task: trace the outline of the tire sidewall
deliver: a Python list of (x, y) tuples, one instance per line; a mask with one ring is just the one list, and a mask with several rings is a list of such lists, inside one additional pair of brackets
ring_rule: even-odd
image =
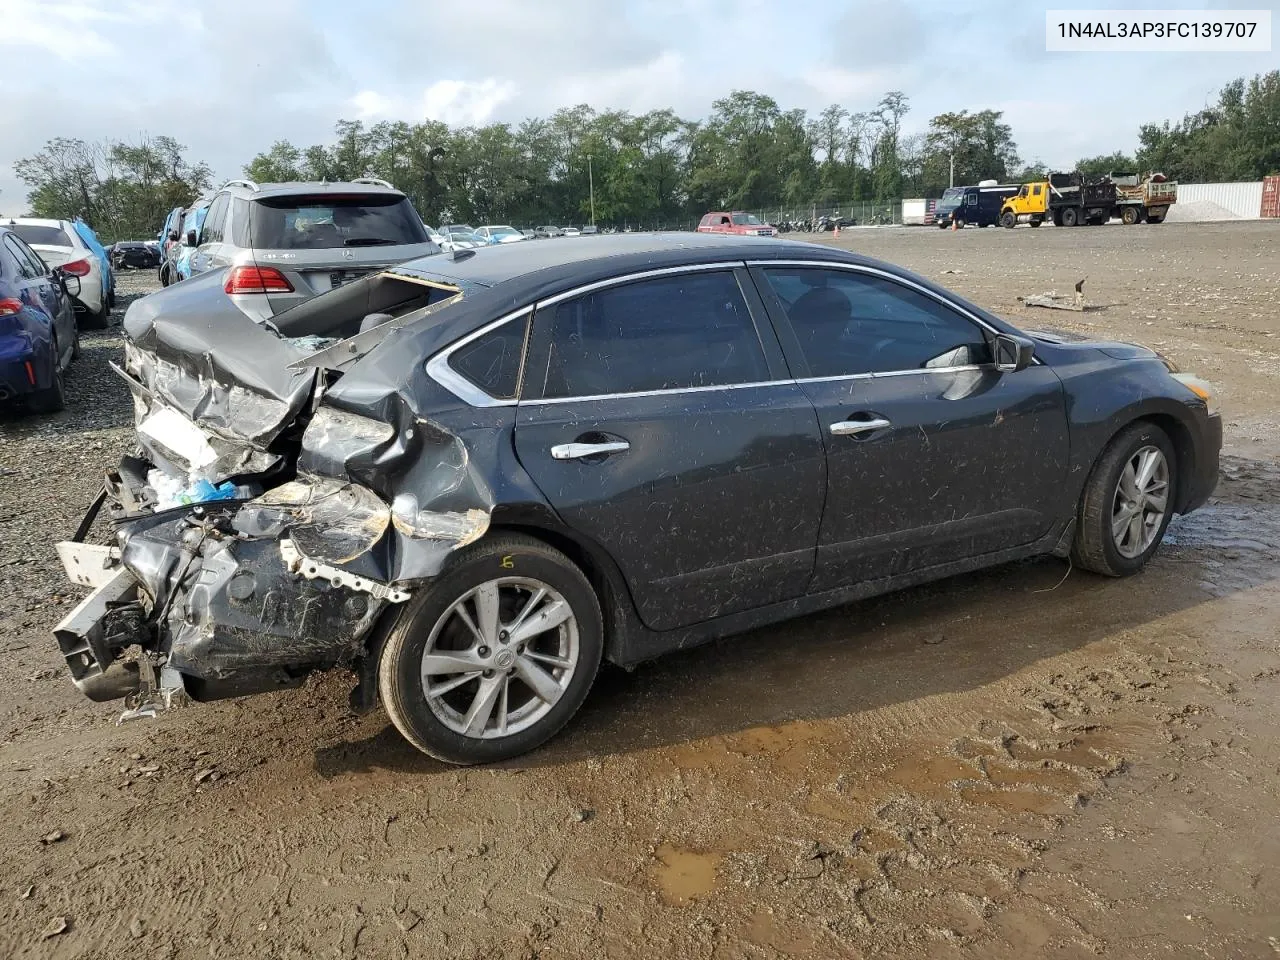
[[(598, 599), (588, 580), (567, 559), (559, 560), (557, 555), (509, 544), (498, 550), (481, 549), (452, 565), (443, 575), (430, 583), (403, 613), (384, 646), (381, 674), (384, 700), (389, 698), (386, 684), (394, 684), (397, 707), (392, 718), (410, 742), (439, 759), (462, 764), (496, 762), (533, 750), (560, 731), (581, 705), (592, 685), (603, 654), (603, 628)], [(449, 729), (433, 713), (422, 690), (420, 670), (423, 653), (435, 623), (458, 598), (482, 582), (503, 577), (530, 577), (551, 585), (569, 602), (578, 623), (579, 660), (572, 680), (551, 711), (533, 726), (508, 737), (489, 739), (470, 738)]]
[[(1136, 572), (1144, 567), (1159, 548), (1172, 517), (1178, 493), (1176, 456), (1171, 442), (1164, 431), (1153, 425), (1142, 427), (1131, 434), (1105, 476), (1100, 478), (1106, 492), (1105, 507), (1100, 518), (1103, 528), (1102, 545), (1108, 564), (1118, 571), (1124, 573)], [(1139, 449), (1146, 446), (1156, 446), (1165, 457), (1169, 474), (1169, 485), (1166, 508), (1159, 530), (1151, 545), (1140, 556), (1129, 558), (1121, 554), (1115, 544), (1111, 529), (1111, 519), (1115, 496), (1120, 477), (1128, 462)]]

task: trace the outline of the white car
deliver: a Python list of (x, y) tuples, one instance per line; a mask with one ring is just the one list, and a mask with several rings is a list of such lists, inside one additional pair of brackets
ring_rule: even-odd
[(527, 239), (522, 232), (507, 225), (495, 225), (491, 226), (482, 226), (474, 232), (489, 243), (506, 243), (523, 241)]
[(82, 316), (88, 323), (81, 322), (82, 326), (103, 328), (107, 325), (110, 309), (103, 292), (104, 288), (103, 278), (108, 268), (82, 238), (71, 222), (65, 220), (32, 218), (15, 218), (6, 222), (7, 226), (39, 254), (48, 267), (60, 267), (64, 273), (80, 278), (80, 291), (74, 302), (78, 322)]
[(446, 241), (446, 237), (439, 231), (424, 221), (423, 226), (432, 242), (442, 246)]
[(486, 245), (490, 242), (474, 234), (476, 233), (454, 230), (445, 230), (442, 240), (438, 241), (443, 251), (448, 252), (465, 249), (472, 249)]
[(581, 231), (576, 227), (569, 226), (562, 229), (562, 236), (567, 237), (576, 237), (581, 236)]

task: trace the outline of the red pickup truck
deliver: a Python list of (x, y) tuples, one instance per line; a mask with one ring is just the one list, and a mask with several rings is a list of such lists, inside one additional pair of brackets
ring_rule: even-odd
[(697, 227), (697, 232), (721, 233), (751, 236), (774, 236), (776, 232), (774, 228), (748, 213), (739, 211), (722, 211), (709, 213), (704, 216)]

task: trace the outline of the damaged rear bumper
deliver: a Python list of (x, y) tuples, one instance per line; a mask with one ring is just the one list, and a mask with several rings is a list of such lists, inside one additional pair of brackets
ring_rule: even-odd
[[(242, 511), (261, 524), (262, 505), (217, 502), (132, 517), (117, 524), (117, 548), (66, 541), (57, 547), (69, 579), (94, 589), (55, 629), (54, 634), (77, 689), (96, 702), (135, 697), (142, 700), (181, 691), (202, 702), (296, 686), (311, 672), (351, 663), (364, 652), (364, 638), (385, 609), (408, 599), (412, 591), (349, 572), (305, 554), (288, 534), (272, 527), (258, 537), (235, 528)], [(155, 689), (148, 689), (148, 677), (158, 677)]]

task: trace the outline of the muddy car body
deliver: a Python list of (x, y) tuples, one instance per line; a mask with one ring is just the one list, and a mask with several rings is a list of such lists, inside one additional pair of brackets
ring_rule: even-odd
[(627, 234), (583, 245), (512, 244), (421, 259), (351, 284), (259, 324), (229, 302), (216, 271), (139, 301), (127, 313), (124, 376), (135, 398), (139, 447), (106, 482), (114, 545), (62, 544), (68, 574), (96, 590), (56, 631), (75, 682), (94, 699), (129, 698), (144, 713), (177, 690), (203, 701), (299, 684), (309, 672), (346, 665), (356, 672), (353, 706), (369, 710), (381, 699), (396, 725), (418, 748), (455, 763), (493, 760), (528, 750), (556, 732), (582, 703), (602, 659), (626, 665), (720, 636), (909, 585), (1037, 554), (1071, 554), (1078, 564), (1114, 576), (1139, 570), (1155, 550), (1171, 515), (1202, 504), (1215, 480), (1222, 429), (1205, 388), (1142, 347), (1023, 333), (961, 298), (899, 269), (824, 246), (716, 236)]

